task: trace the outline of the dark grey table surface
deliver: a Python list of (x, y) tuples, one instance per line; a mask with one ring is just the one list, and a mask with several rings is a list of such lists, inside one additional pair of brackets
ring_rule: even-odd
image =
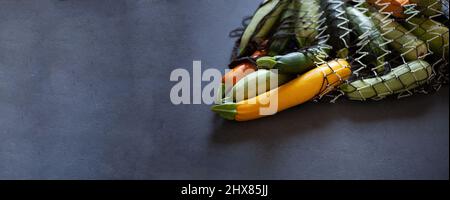
[(405, 99), (363, 103), (344, 101), (335, 104), (319, 103), (308, 103), (264, 119), (243, 123), (224, 121), (210, 111), (208, 105), (172, 105), (168, 95), (174, 83), (169, 80), (170, 72), (177, 67), (192, 70), (192, 60), (201, 60), (203, 69), (212, 68), (225, 69), (233, 43), (227, 33), (239, 25), (241, 18), (252, 13), (260, 1), (218, 0), (126, 0), (92, 0), (38, 1), (0, 0), (0, 179), (449, 179), (449, 99), (448, 86), (432, 96), (419, 95)]

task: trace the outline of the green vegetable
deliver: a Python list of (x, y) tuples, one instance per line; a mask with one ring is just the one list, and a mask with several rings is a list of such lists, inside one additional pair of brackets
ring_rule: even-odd
[[(317, 16), (320, 15), (318, 12), (320, 8), (317, 1), (313, 0), (314, 1), (302, 1), (300, 6), (300, 16), (297, 24), (296, 35), (299, 46), (308, 45), (307, 47), (295, 52), (284, 55), (268, 56), (257, 59), (257, 64), (260, 69), (277, 69), (279, 73), (296, 74), (301, 74), (314, 68), (317, 63), (323, 62), (328, 56), (329, 50), (332, 48), (326, 44), (329, 37), (319, 37), (318, 32), (318, 20)], [(313, 43), (316, 37), (320, 38), (315, 45), (309, 47), (309, 44)], [(314, 24), (315, 29), (306, 29), (304, 33), (305, 26), (309, 26)], [(310, 7), (311, 12), (304, 12)], [(313, 38), (311, 34), (315, 34)]]
[(281, 13), (290, 1), (286, 0), (266, 0), (257, 10), (254, 14), (249, 24), (246, 28), (240, 40), (239, 48), (238, 53), (241, 56), (250, 53), (248, 50), (248, 46), (250, 42), (254, 42), (258, 44), (262, 42), (270, 32), (272, 28), (279, 18)]
[(324, 9), (327, 27), (327, 31), (329, 35), (329, 39), (328, 44), (330, 44), (338, 57), (342, 58), (346, 58), (348, 55), (348, 46), (350, 38), (350, 32), (348, 19), (346, 14), (344, 5), (344, 1), (338, 0), (321, 0), (321, 7), (323, 11)]
[(419, 59), (425, 56), (428, 52), (426, 43), (407, 31), (405, 28), (395, 21), (386, 17), (385, 15), (373, 11), (372, 18), (379, 29), (384, 35), (385, 38), (393, 41), (389, 43), (389, 46), (400, 53), (403, 58), (407, 61), (411, 61)]
[[(222, 117), (229, 120), (246, 121), (268, 116), (306, 102), (316, 97), (325, 95), (350, 77), (351, 71), (349, 63), (343, 59), (338, 59), (327, 62), (279, 87), (250, 99), (234, 103), (228, 103), (212, 106), (211, 110), (217, 113)], [(271, 110), (263, 110), (268, 108)]]
[(367, 42), (363, 48), (366, 51), (377, 58), (376, 60), (369, 60), (368, 61), (369, 57), (365, 56), (367, 62), (371, 63), (376, 67), (371, 70), (375, 70), (378, 74), (384, 72), (384, 56), (382, 55), (386, 53), (386, 50), (384, 48), (385, 41), (376, 27), (372, 20), (363, 13), (357, 9), (352, 7), (347, 7), (346, 11), (353, 29), (359, 35), (358, 39), (362, 42)]
[(381, 77), (369, 78), (370, 79), (357, 80), (347, 84), (343, 84), (340, 88), (350, 99), (363, 101), (369, 99), (381, 99), (389, 95), (394, 94), (400, 93), (411, 90), (427, 82), (432, 73), (432, 66), (425, 61), (421, 60), (416, 60), (402, 65), (395, 68), (389, 73)]
[(294, 40), (296, 22), (298, 17), (298, 12), (300, 4), (299, 0), (292, 0), (289, 5), (282, 14), (280, 20), (279, 24), (276, 30), (271, 39), (268, 50), (268, 55), (276, 55), (284, 52), (287, 46)]
[(442, 7), (442, 3), (439, 1), (441, 0), (409, 0), (411, 4), (416, 4), (416, 10), (422, 11), (420, 13), (426, 16), (432, 16), (440, 14)]
[(412, 31), (413, 34), (422, 40), (427, 42), (429, 49), (438, 57), (444, 58), (448, 61), (449, 47), (449, 29), (445, 25), (431, 19), (417, 17), (413, 17), (408, 21), (414, 24), (404, 23), (405, 27)]
[(271, 56), (261, 57), (256, 61), (259, 68), (264, 69), (277, 69), (280, 73), (297, 74), (301, 74), (314, 68), (316, 63), (321, 61), (328, 56), (327, 52), (328, 54), (329, 47), (324, 44), (319, 44), (303, 50), (299, 52), (295, 52), (284, 55), (269, 57)]
[[(237, 83), (225, 97), (224, 102), (232, 100), (235, 102), (237, 102), (254, 97), (261, 94), (278, 87), (287, 82), (295, 77), (292, 75), (276, 73), (269, 70), (261, 69), (248, 75), (239, 81)], [(274, 82), (276, 84), (270, 84)]]
[(302, 1), (299, 12), (295, 31), (299, 47), (306, 47), (312, 45), (316, 39), (316, 37), (319, 33), (318, 27), (319, 29), (320, 8), (320, 4), (319, 0), (310, 0), (306, 1)]

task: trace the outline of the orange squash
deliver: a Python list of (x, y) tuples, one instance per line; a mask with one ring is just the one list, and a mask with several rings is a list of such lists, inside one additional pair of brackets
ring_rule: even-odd
[(393, 16), (399, 18), (405, 18), (406, 16), (404, 13), (404, 7), (402, 6), (410, 4), (410, 1), (408, 0), (367, 0), (368, 3), (375, 7), (379, 10), (383, 12), (387, 12), (392, 13)]

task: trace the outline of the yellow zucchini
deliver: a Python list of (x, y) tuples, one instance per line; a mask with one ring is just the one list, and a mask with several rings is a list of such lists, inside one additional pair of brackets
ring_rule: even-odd
[[(212, 110), (221, 116), (226, 119), (240, 121), (246, 121), (268, 116), (268, 115), (261, 113), (261, 110), (267, 108), (275, 106), (276, 113), (308, 101), (319, 95), (323, 95), (340, 85), (345, 80), (349, 78), (351, 74), (350, 65), (346, 60), (342, 59), (334, 60), (315, 68), (285, 84), (277, 88), (249, 99), (235, 103), (229, 103), (213, 106)], [(271, 103), (276, 103), (276, 105), (271, 105)], [(276, 97), (276, 101), (272, 100)]]

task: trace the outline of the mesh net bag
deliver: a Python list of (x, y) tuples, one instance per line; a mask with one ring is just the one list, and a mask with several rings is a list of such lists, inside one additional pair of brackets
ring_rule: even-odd
[[(384, 40), (386, 42), (376, 42), (382, 46), (383, 53), (375, 59), (379, 62), (385, 62), (383, 71), (381, 66), (378, 71), (371, 69), (374, 75), (360, 74), (358, 72), (367, 69), (369, 62), (360, 62), (363, 58), (369, 55), (364, 49), (377, 49), (375, 48), (362, 48), (371, 44), (376, 39), (368, 37), (364, 37), (365, 33), (356, 33), (363, 42), (356, 45), (363, 46), (351, 54), (356, 57), (350, 58), (353, 68), (360, 67), (354, 70), (354, 75), (347, 83), (342, 85), (338, 91), (342, 94), (354, 100), (366, 100), (368, 99), (379, 100), (391, 95), (396, 94), (398, 98), (409, 96), (415, 93), (428, 93), (436, 91), (444, 84), (448, 84), (448, 29), (441, 21), (445, 22), (442, 10), (440, 1), (420, 1), (403, 4), (398, 8), (403, 12), (394, 12), (392, 6), (392, 1), (387, 1), (379, 0), (366, 2), (362, 0), (353, 0), (354, 4), (353, 8), (365, 13), (377, 27), (381, 34), (380, 41)], [(358, 29), (355, 26), (353, 30)]]
[[(313, 68), (326, 65), (330, 60), (341, 59), (347, 60), (350, 64), (352, 71), (351, 77), (337, 81), (345, 83), (339, 85), (326, 80), (330, 74), (338, 74), (330, 67), (324, 75), (325, 89), (313, 100), (334, 102), (344, 96), (352, 100), (379, 100), (391, 96), (401, 98), (417, 93), (429, 94), (436, 91), (449, 82), (448, 61), (448, 40), (449, 34), (447, 26), (448, 20), (448, 0), (353, 0), (349, 1), (337, 0), (313, 0), (309, 1), (291, 0), (280, 0), (276, 1), (264, 1), (252, 17), (248, 17), (244, 19), (241, 27), (231, 32), (230, 36), (238, 38), (231, 57), (231, 68), (243, 60), (252, 60), (259, 68), (270, 69), (277, 69), (282, 73), (292, 73), (301, 74)], [(256, 50), (266, 50), (270, 57), (259, 58), (250, 56)]]

